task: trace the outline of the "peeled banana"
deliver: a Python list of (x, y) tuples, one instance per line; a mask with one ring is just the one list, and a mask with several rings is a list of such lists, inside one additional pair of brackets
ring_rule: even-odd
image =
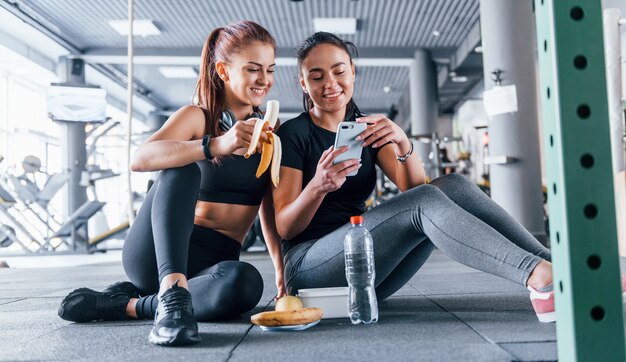
[[(271, 179), (274, 186), (277, 187), (279, 182), (280, 163), (282, 155), (281, 143), (279, 137), (270, 131), (266, 131), (269, 141), (263, 143), (262, 154), (260, 163), (256, 172), (256, 178), (259, 178), (267, 169), (271, 165)], [(248, 158), (255, 153), (263, 128), (267, 125), (273, 128), (277, 122), (279, 110), (279, 102), (275, 100), (268, 101), (265, 115), (263, 119), (257, 119), (253, 132), (251, 141), (248, 149), (244, 155), (245, 158)]]
[(321, 319), (323, 314), (322, 308), (303, 308), (289, 311), (272, 311), (262, 312), (251, 316), (251, 322), (257, 325), (270, 327), (281, 326), (299, 325), (311, 323)]
[(274, 153), (274, 148), (273, 133), (267, 131), (267, 135), (270, 142), (263, 143), (261, 158), (258, 168), (256, 172), (256, 178), (259, 178), (267, 169), (272, 161)]
[(274, 127), (276, 123), (278, 118), (279, 108), (279, 102), (275, 100), (267, 101), (266, 113), (263, 119), (257, 119), (253, 132), (251, 141), (249, 147), (244, 156), (247, 158), (256, 152), (256, 148), (259, 141), (260, 136), (263, 129), (266, 124), (270, 127)]

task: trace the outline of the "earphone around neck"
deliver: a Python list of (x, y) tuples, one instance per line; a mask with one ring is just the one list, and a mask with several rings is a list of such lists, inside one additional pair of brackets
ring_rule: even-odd
[[(237, 118), (235, 114), (231, 111), (227, 109), (225, 109), (222, 113), (221, 118), (219, 124), (220, 129), (224, 132), (227, 132), (234, 125), (237, 120)], [(251, 113), (246, 119), (253, 118), (262, 118), (263, 116), (256, 112)]]

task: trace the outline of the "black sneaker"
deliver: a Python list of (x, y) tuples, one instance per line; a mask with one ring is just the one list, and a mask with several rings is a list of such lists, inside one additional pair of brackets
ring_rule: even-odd
[(121, 281), (123, 282), (118, 282), (111, 285), (106, 288), (102, 293), (117, 294), (122, 294), (127, 296), (130, 298), (140, 298), (140, 294), (138, 289), (130, 282), (126, 281)]
[(191, 295), (187, 289), (178, 286), (177, 280), (172, 287), (166, 291), (160, 296), (154, 322), (154, 326), (149, 336), (149, 341), (157, 345), (170, 346), (182, 345), (198, 343), (201, 339), (198, 333), (198, 326), (193, 314)]
[(66, 296), (62, 301), (57, 313), (62, 319), (80, 323), (94, 321), (117, 321), (131, 319), (125, 313), (127, 305), (131, 298), (127, 295), (121, 292), (117, 293), (98, 292), (88, 288), (81, 288), (73, 291)]

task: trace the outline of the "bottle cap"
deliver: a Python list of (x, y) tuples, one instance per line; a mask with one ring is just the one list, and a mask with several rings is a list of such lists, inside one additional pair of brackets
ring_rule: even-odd
[(359, 216), (361, 215), (357, 216), (351, 216), (350, 218), (350, 222), (352, 225), (363, 224), (363, 216)]

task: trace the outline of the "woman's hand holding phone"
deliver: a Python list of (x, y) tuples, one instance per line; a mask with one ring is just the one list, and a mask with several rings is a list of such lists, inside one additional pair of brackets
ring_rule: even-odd
[(409, 151), (410, 146), (410, 142), (406, 134), (399, 126), (384, 115), (372, 115), (370, 116), (360, 117), (356, 119), (356, 123), (365, 123), (369, 125), (367, 127), (356, 139), (363, 142), (361, 146), (366, 147), (371, 144), (373, 148), (380, 147), (390, 142), (396, 144), (398, 148), (403, 148), (398, 150), (401, 155)]
[[(333, 160), (333, 164), (337, 164), (345, 160), (356, 159), (360, 161), (362, 154), (362, 147), (360, 142), (355, 138), (366, 129), (367, 125), (365, 124), (353, 122), (341, 122), (337, 127), (334, 145), (334, 149), (338, 149), (342, 147), (346, 147), (348, 148), (346, 152), (339, 155)], [(349, 176), (355, 176), (358, 170), (355, 170), (346, 175)]]
[(334, 149), (334, 146), (332, 146), (323, 152), (317, 166), (315, 175), (312, 180), (318, 187), (321, 192), (327, 193), (335, 191), (341, 187), (346, 180), (347, 175), (358, 170), (361, 166), (360, 163), (360, 159), (350, 159), (333, 164), (334, 160), (340, 155), (348, 151), (349, 147), (342, 147), (338, 149)]

